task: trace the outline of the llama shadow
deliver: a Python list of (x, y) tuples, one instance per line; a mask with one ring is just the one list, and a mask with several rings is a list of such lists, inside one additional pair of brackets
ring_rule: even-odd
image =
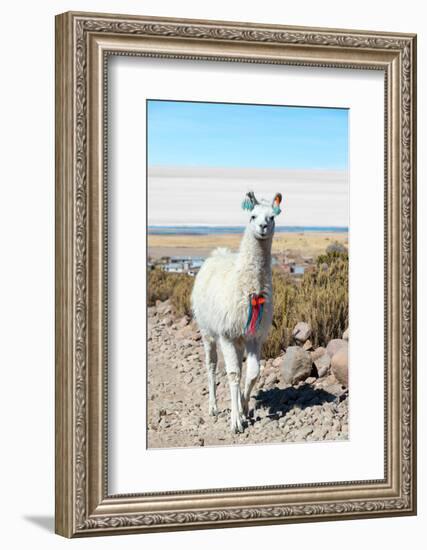
[(292, 409), (296, 406), (302, 409), (312, 406), (321, 405), (324, 403), (338, 402), (345, 398), (345, 394), (338, 396), (331, 393), (320, 388), (316, 389), (309, 384), (304, 384), (299, 387), (290, 387), (283, 389), (277, 387), (266, 390), (260, 390), (255, 398), (256, 400), (255, 410), (251, 411), (251, 419), (252, 423), (258, 421), (257, 414), (257, 409), (264, 408), (268, 409), (268, 416), (277, 419), (286, 415)]

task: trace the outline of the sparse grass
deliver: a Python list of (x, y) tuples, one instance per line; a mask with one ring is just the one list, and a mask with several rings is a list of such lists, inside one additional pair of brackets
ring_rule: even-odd
[[(311, 325), (313, 332), (311, 340), (314, 346), (326, 345), (329, 340), (341, 337), (343, 332), (348, 326), (348, 257), (346, 253), (335, 251), (318, 256), (314, 271), (307, 271), (298, 283), (277, 268), (273, 269), (274, 315), (272, 328), (263, 349), (263, 358), (277, 357), (281, 350), (292, 344), (292, 331), (297, 322), (306, 321)], [(184, 274), (165, 273), (158, 268), (149, 272), (148, 297), (148, 305), (154, 305), (157, 299), (162, 301), (170, 299), (177, 315), (191, 315), (190, 296), (194, 278)]]
[(348, 325), (348, 257), (346, 253), (334, 252), (319, 256), (314, 271), (304, 273), (300, 284), (296, 283), (288, 276), (275, 269), (273, 273), (274, 307), (273, 325), (269, 337), (264, 345), (263, 354), (264, 358), (277, 357), (281, 350), (292, 344), (292, 330), (298, 321), (306, 321), (311, 325), (313, 333), (311, 339), (313, 346), (325, 346), (332, 338), (340, 338)]
[[(158, 258), (162, 256), (183, 255), (205, 255), (215, 248), (220, 247), (227, 247), (233, 250), (238, 250), (241, 239), (240, 234), (183, 235), (149, 235), (148, 237), (149, 254), (154, 258)], [(272, 244), (272, 250), (273, 254), (289, 252), (295, 256), (302, 255), (315, 257), (324, 252), (328, 245), (332, 243), (340, 243), (347, 246), (348, 242), (348, 233), (308, 232), (294, 232), (282, 233), (276, 232)]]
[(170, 299), (175, 311), (176, 315), (191, 315), (190, 295), (194, 279), (186, 274), (171, 273), (167, 273), (159, 269), (155, 269), (148, 272), (148, 292), (147, 301), (149, 306), (154, 306), (157, 300), (163, 301)]
[(192, 315), (191, 306), (191, 302), (190, 298), (194, 280), (194, 278), (187, 275), (182, 275), (177, 281), (173, 289), (171, 300), (173, 306), (177, 314), (181, 316), (185, 315), (190, 316)]

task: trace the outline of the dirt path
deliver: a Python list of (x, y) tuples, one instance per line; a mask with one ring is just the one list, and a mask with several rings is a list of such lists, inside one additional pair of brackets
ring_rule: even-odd
[(172, 316), (169, 302), (164, 302), (148, 309), (148, 447), (155, 448), (293, 442), (348, 439), (348, 394), (332, 375), (320, 379), (309, 378), (296, 386), (288, 386), (281, 381), (280, 370), (280, 359), (264, 361), (261, 375), (253, 391), (252, 405), (255, 409), (243, 434), (232, 434), (229, 427), (230, 404), (228, 386), (222, 356), (219, 361), (217, 376), (217, 393), (219, 414), (216, 418), (208, 415), (208, 399), (207, 378), (204, 365), (204, 354), (200, 336), (195, 327), (185, 318), (177, 321)]

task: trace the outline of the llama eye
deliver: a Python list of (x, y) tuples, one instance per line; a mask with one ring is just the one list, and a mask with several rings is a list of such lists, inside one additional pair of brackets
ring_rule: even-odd
[(274, 216), (271, 216), (269, 219), (269, 221), (273, 221), (274, 220)]
[(251, 216), (250, 220), (253, 221), (255, 220), (255, 216)]

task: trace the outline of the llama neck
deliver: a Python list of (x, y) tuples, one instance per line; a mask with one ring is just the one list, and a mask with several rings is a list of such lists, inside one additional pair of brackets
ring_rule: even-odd
[(241, 242), (238, 256), (237, 267), (240, 273), (246, 273), (245, 278), (251, 288), (247, 288), (249, 293), (253, 292), (258, 293), (267, 291), (271, 283), (271, 253), (272, 237), (263, 240), (255, 238), (251, 230), (247, 227)]

